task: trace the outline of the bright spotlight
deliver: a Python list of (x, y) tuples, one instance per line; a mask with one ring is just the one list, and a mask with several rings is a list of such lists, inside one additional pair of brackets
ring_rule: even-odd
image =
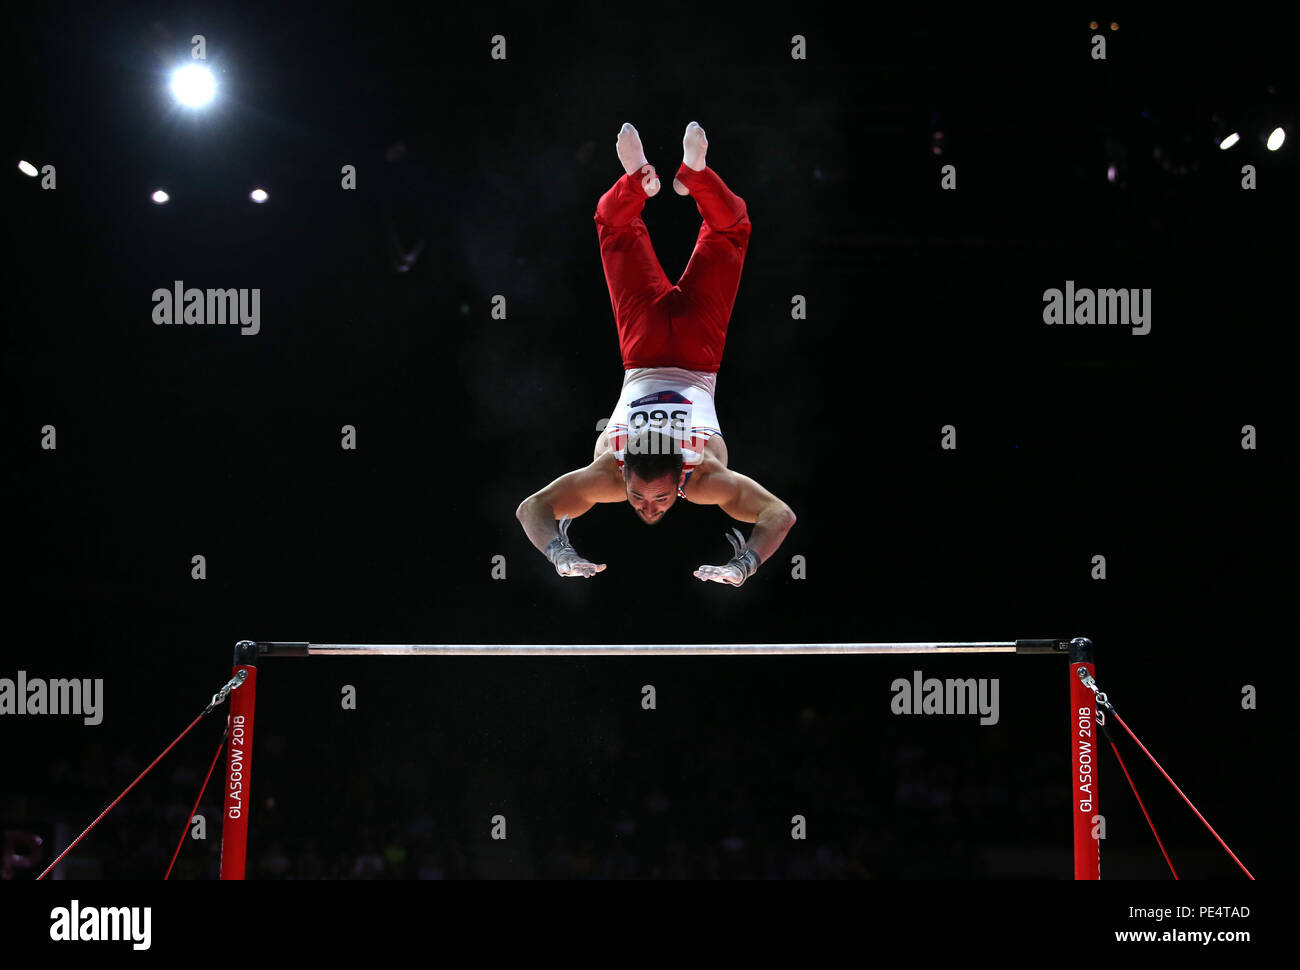
[(19, 160), (18, 167), (20, 171), (29, 176), (34, 177), (38, 175), (38, 170), (30, 163), (24, 160)]
[(1271, 151), (1275, 151), (1279, 149), (1283, 143), (1285, 138), (1284, 130), (1280, 127), (1273, 130), (1267, 138), (1266, 147)]
[(169, 195), (163, 190), (160, 189), (151, 194), (151, 200), (157, 204), (162, 204), (169, 201)]
[(1238, 132), (1233, 132), (1224, 138), (1219, 145), (1220, 150), (1227, 150), (1239, 142), (1240, 136)]
[(253, 190), (250, 194), (250, 198), (257, 203), (264, 203), (269, 198), (268, 193), (264, 190), (259, 188)]
[(207, 68), (197, 64), (191, 64), (180, 68), (172, 74), (171, 91), (178, 101), (188, 107), (200, 107), (211, 101), (215, 92), (215, 81), (211, 73)]

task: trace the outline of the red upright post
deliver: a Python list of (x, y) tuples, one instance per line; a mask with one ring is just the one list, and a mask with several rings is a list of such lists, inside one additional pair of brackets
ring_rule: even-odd
[(244, 879), (250, 799), (252, 750), (255, 700), (257, 647), (252, 641), (241, 641), (235, 648), (234, 676), (239, 676), (241, 670), (246, 672), (246, 680), (230, 694), (230, 708), (228, 718), (228, 754), (224, 803), (220, 879)]
[(1098, 794), (1098, 745), (1100, 734), (1097, 722), (1095, 696), (1082, 679), (1081, 672), (1085, 672), (1089, 678), (1095, 677), (1092, 644), (1088, 638), (1074, 638), (1069, 648), (1072, 743), (1072, 798), (1074, 845), (1074, 879), (1079, 880), (1096, 880), (1100, 878), (1100, 841), (1096, 834), (1100, 820)]

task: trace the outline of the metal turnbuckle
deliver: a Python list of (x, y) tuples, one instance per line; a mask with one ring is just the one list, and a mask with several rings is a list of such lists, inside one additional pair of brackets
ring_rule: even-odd
[(203, 713), (205, 715), (209, 713), (220, 704), (225, 702), (231, 692), (243, 684), (247, 678), (247, 670), (241, 669), (216, 693), (212, 696), (211, 701)]
[(1105, 725), (1105, 709), (1109, 709), (1111, 705), (1105, 692), (1099, 690), (1095, 680), (1084, 667), (1080, 666), (1077, 671), (1080, 681), (1095, 694), (1097, 705), (1097, 720), (1099, 725)]

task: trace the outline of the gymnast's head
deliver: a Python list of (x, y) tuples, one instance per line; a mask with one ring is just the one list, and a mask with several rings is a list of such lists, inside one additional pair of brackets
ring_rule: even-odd
[(677, 490), (685, 481), (684, 462), (680, 441), (659, 431), (643, 430), (629, 437), (624, 453), (623, 475), (629, 504), (640, 519), (647, 524), (659, 524), (677, 499)]

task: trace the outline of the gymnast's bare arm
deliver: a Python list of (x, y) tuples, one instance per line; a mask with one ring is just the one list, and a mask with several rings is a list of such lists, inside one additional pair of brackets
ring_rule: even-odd
[(696, 473), (686, 491), (688, 500), (694, 503), (719, 505), (725, 513), (741, 522), (755, 523), (748, 541), (748, 546), (758, 554), (761, 563), (775, 553), (796, 521), (796, 516), (788, 505), (751, 478), (724, 467), (716, 467), (703, 474)]
[(611, 474), (612, 456), (602, 455), (587, 466), (564, 474), (521, 502), (516, 511), (516, 515), (531, 543), (544, 554), (551, 541), (559, 537), (556, 521), (567, 514), (571, 519), (579, 517), (598, 503), (626, 501), (625, 485), (618, 476), (616, 463)]

